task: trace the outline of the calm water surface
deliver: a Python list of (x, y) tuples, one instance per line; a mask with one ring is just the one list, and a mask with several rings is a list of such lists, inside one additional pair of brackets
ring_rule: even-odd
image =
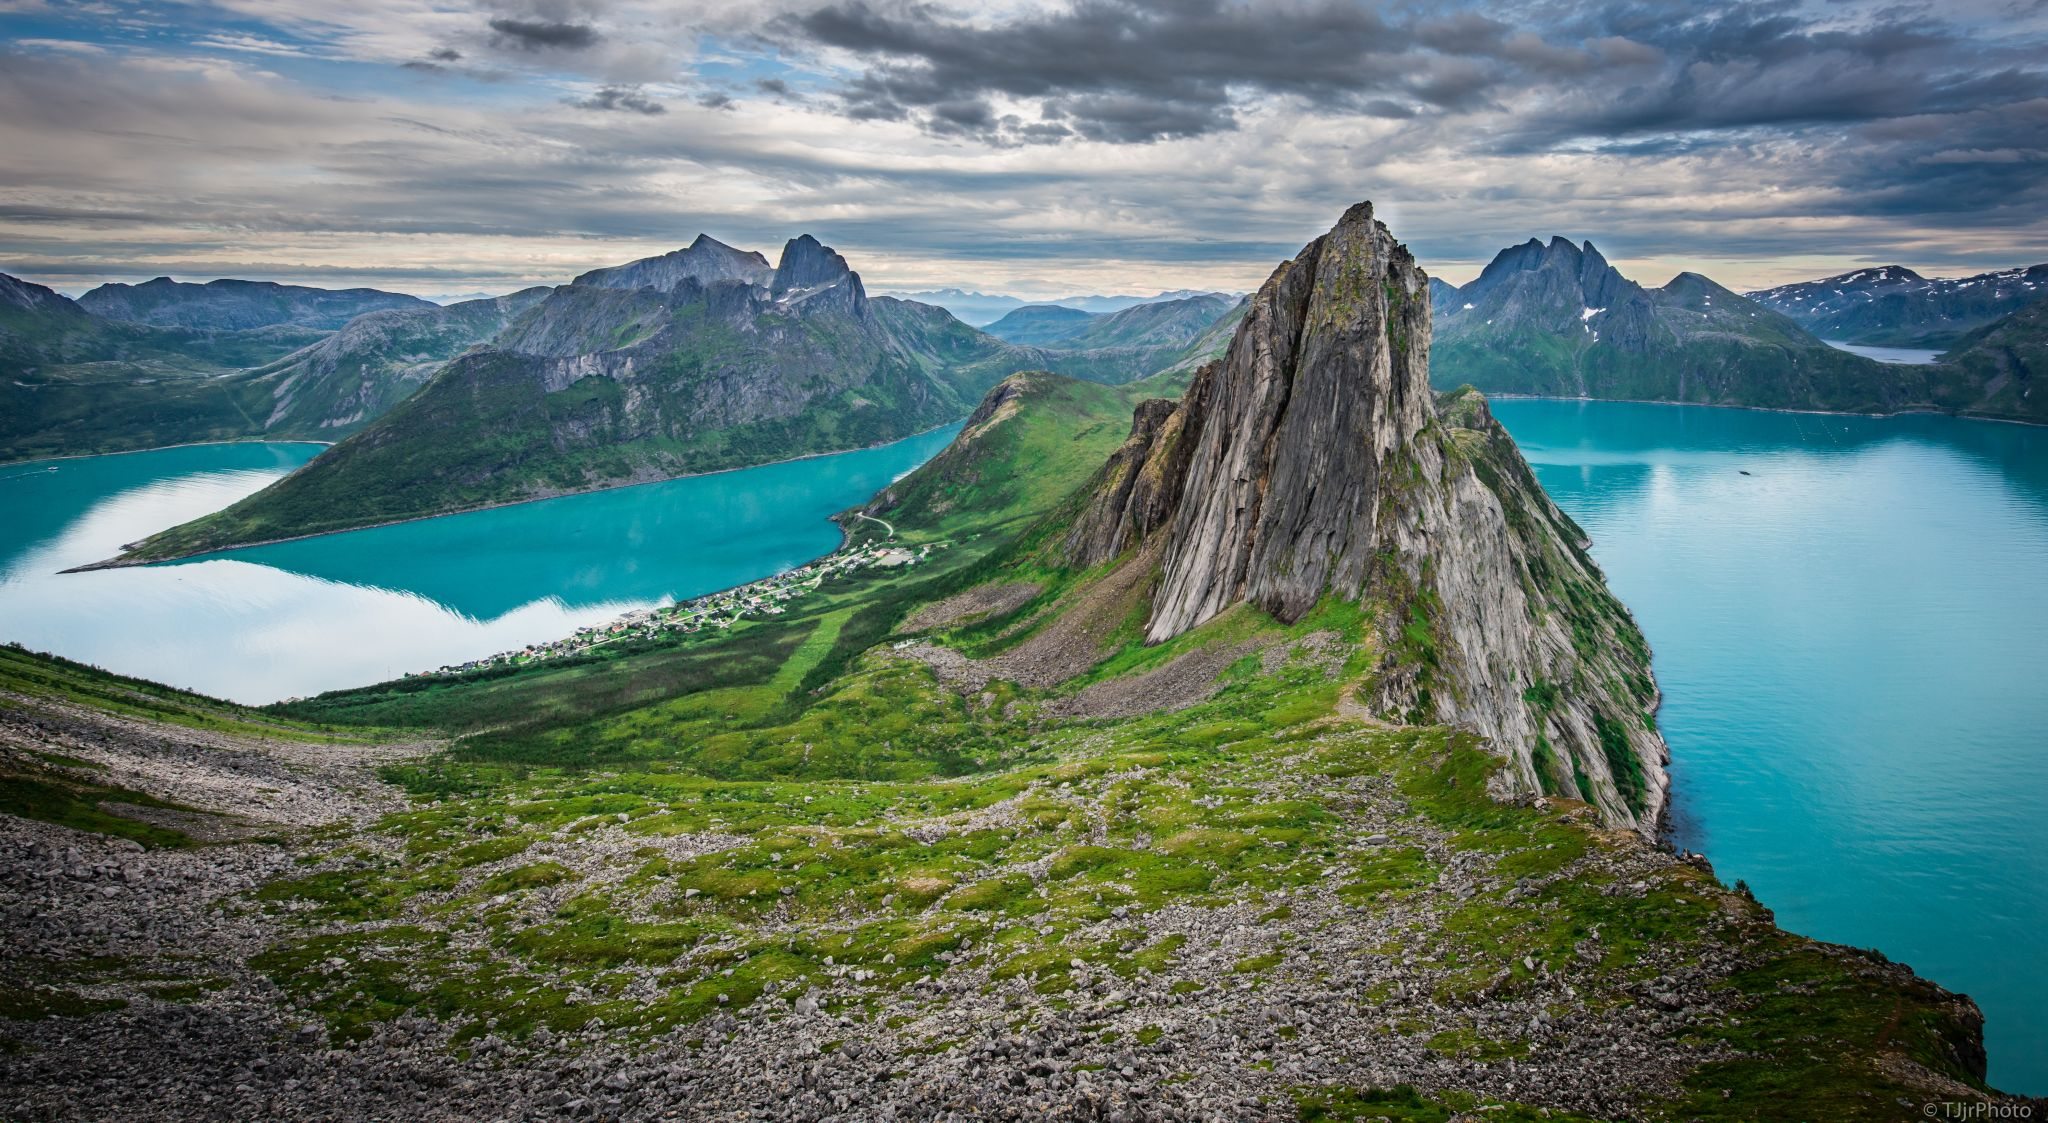
[(1863, 345), (1830, 340), (1825, 342), (1832, 348), (1865, 357), (1878, 362), (1909, 365), (1926, 365), (1935, 363), (1942, 351), (1934, 350)]
[(315, 538), (170, 565), (64, 575), (62, 569), (113, 556), (122, 544), (228, 505), (288, 473), (321, 450), (310, 444), (232, 444), (0, 466), (0, 639), (251, 704), (377, 681), (564, 635), (625, 612), (758, 579), (833, 550), (840, 534), (826, 516), (857, 504), (942, 449), (958, 429), (956, 425), (884, 447)]
[(1622, 403), (1503, 400), (1493, 404), (1556, 501), (1592, 534), (1595, 554), (1650, 639), (1666, 700), (1660, 718), (1673, 752), (1677, 841), (1708, 854), (1724, 881), (1746, 880), (1789, 930), (1875, 949), (1978, 1001), (1986, 1013), (1992, 1084), (2011, 1091), (2048, 1094), (2048, 695), (2041, 678), (2048, 647), (2048, 429), (1930, 417), (1880, 419)]

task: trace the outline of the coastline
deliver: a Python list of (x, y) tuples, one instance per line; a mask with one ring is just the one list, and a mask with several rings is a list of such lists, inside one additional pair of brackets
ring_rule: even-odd
[[(78, 573), (161, 564), (346, 533), (390, 527), (444, 517), (601, 493), (620, 489), (708, 477), (877, 449), (915, 439), (961, 423), (961, 418), (889, 441), (853, 448), (803, 454), (787, 458), (708, 471), (617, 483), (459, 508), (360, 525), (243, 543), (163, 557), (139, 558), (120, 556), (65, 569), (61, 573)], [(216, 444), (248, 443), (244, 442), (198, 442)], [(842, 526), (842, 547), (846, 529)]]
[(0, 469), (24, 465), (156, 452), (182, 448), (255, 444), (306, 444), (329, 448), (339, 442), (294, 438), (251, 437), (245, 439), (185, 442), (144, 448), (91, 453), (82, 453), (14, 460), (0, 460)]
[[(1899, 417), (1928, 416), (1963, 421), (1976, 421), (2019, 425), (2032, 428), (2048, 428), (2048, 420), (2038, 421), (1965, 412), (1953, 412), (1930, 408), (1906, 409), (1888, 412), (1872, 412), (1839, 410), (1801, 409), (1733, 404), (1675, 401), (1663, 399), (1611, 398), (1583, 396), (1568, 396), (1486, 391), (1480, 390), (1488, 400), (1525, 400), (1594, 403), (1604, 402), (1734, 410), (1819, 416), (1857, 417), (1880, 420)], [(1434, 393), (1448, 392), (1433, 388)]]

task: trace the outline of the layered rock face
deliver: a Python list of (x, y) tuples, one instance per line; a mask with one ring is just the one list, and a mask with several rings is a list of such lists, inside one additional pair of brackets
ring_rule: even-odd
[(426, 382), (442, 365), (468, 349), (490, 341), (520, 314), (542, 302), (551, 290), (532, 288), (502, 296), (420, 308), (389, 309), (361, 315), (327, 338), (252, 373), (271, 386), (273, 406), (263, 428), (269, 434), (301, 434), (328, 437), (346, 433), (387, 411)]
[(1658, 700), (1642, 638), (1586, 553), (1582, 533), (1551, 504), (1478, 394), (1453, 395), (1441, 412), (1428, 384), (1431, 323), (1428, 277), (1362, 203), (1275, 273), (1256, 295), (1224, 359), (1202, 370), (1181, 403), (1141, 405), (1130, 440), (1103, 471), (1068, 537), (1069, 560), (1091, 566), (1150, 540), (1161, 561), (1146, 634), (1155, 643), (1181, 634), (1243, 601), (1286, 621), (1299, 620), (1325, 595), (1370, 602), (1380, 611), (1383, 657), (1372, 686), (1372, 704), (1399, 720), (1461, 724), (1483, 734), (1510, 763), (1499, 781), (1508, 793), (1553, 793), (1588, 799), (1612, 822), (1654, 832), (1664, 804), (1667, 753), (1651, 718)]

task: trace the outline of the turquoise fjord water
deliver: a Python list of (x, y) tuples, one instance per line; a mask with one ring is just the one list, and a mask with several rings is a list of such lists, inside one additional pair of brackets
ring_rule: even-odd
[(628, 611), (756, 580), (833, 550), (841, 538), (827, 516), (860, 503), (946, 446), (959, 427), (953, 426), (876, 448), (253, 548), (171, 565), (65, 574), (60, 570), (113, 556), (122, 544), (221, 508), (283, 476), (321, 451), (311, 444), (226, 444), (0, 466), (0, 638), (127, 673), (254, 704), (368, 683), (562, 636)]
[(1666, 700), (1659, 719), (1673, 750), (1675, 841), (1708, 854), (1724, 881), (1745, 880), (1788, 929), (1831, 941), (1876, 948), (1946, 986), (1969, 994), (1985, 1009), (1992, 1084), (2011, 1091), (2048, 1094), (2048, 696), (2041, 679), (2048, 648), (2048, 429), (1922, 416), (1881, 419), (1626, 403), (1500, 400), (1493, 404), (1554, 499), (1586, 529), (1614, 590), (1633, 610), (1652, 645)]

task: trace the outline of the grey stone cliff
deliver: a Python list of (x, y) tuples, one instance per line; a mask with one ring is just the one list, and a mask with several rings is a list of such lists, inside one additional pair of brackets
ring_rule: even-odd
[(1224, 359), (1203, 369), (1178, 406), (1141, 405), (1129, 443), (1105, 467), (1066, 542), (1070, 562), (1093, 566), (1153, 537), (1160, 564), (1146, 635), (1153, 643), (1174, 638), (1244, 601), (1292, 623), (1327, 595), (1372, 602), (1380, 612), (1383, 656), (1368, 702), (1389, 717), (1463, 725), (1485, 736), (1512, 766), (1500, 773), (1503, 794), (1554, 794), (1586, 799), (1612, 823), (1654, 833), (1665, 803), (1667, 750), (1653, 725), (1658, 698), (1645, 643), (1586, 552), (1583, 534), (1546, 497), (1477, 393), (1449, 394), (1440, 407), (1428, 385), (1431, 321), (1428, 277), (1363, 203), (1273, 275), (1257, 294)]

